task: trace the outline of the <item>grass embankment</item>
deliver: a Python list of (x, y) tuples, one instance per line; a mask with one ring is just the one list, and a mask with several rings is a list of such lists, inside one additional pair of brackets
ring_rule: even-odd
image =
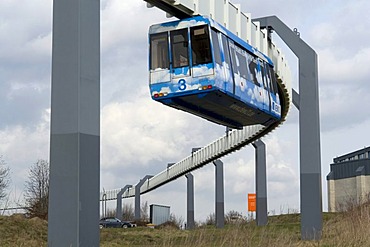
[[(141, 227), (130, 229), (102, 229), (100, 238), (101, 240), (100, 246), (104, 247), (127, 246), (195, 246), (199, 247), (212, 246), (267, 246), (271, 247), (300, 246), (345, 247), (350, 246), (357, 247), (370, 246), (370, 235), (368, 232), (370, 228), (370, 207), (367, 205), (345, 213), (329, 214), (325, 212), (324, 216), (323, 234), (321, 241), (302, 241), (300, 238), (300, 217), (298, 214), (274, 216), (269, 217), (269, 225), (262, 227), (257, 227), (254, 222), (242, 224), (226, 225), (224, 229), (216, 229), (215, 227), (205, 226), (192, 231), (184, 230), (179, 230), (172, 227), (167, 227), (160, 229), (153, 229)], [(0, 246), (47, 246), (47, 222), (37, 219), (25, 219), (20, 216), (0, 216)]]

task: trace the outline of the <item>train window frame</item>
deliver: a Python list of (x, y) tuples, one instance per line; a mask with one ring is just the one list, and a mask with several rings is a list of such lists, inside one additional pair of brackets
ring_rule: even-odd
[(238, 69), (239, 73), (241, 77), (247, 80), (250, 80), (249, 72), (247, 67), (248, 65), (247, 60), (246, 53), (243, 48), (240, 47), (236, 45), (235, 53), (239, 62)]
[(221, 34), (221, 39), (223, 51), (224, 56), (224, 60), (225, 62), (229, 67), (231, 70), (231, 59), (230, 54), (228, 41), (227, 37), (223, 34)]
[[(188, 30), (189, 29), (186, 28), (182, 29), (174, 30), (170, 31), (170, 42), (171, 50), (172, 68), (178, 68), (185, 67), (189, 66), (189, 45)], [(176, 41), (177, 36), (181, 36), (185, 39)]]
[[(260, 87), (261, 87), (260, 83), (258, 81), (256, 71), (253, 69), (257, 69), (258, 63), (258, 58), (254, 56), (251, 54), (247, 53), (248, 55), (248, 68), (252, 78), (250, 80), (251, 82)], [(251, 63), (253, 67), (254, 66), (252, 70), (251, 65)]]
[(270, 91), (268, 83), (268, 72), (265, 70), (267, 69), (266, 66), (267, 66), (266, 62), (261, 59), (259, 59), (259, 63), (261, 71), (262, 80), (263, 86), (266, 90)]
[[(192, 65), (194, 66), (204, 64), (212, 63), (212, 59), (211, 42), (209, 32), (209, 26), (207, 25), (202, 25), (198, 26), (194, 26), (190, 28), (191, 53), (192, 55)], [(203, 28), (204, 33), (200, 33)], [(198, 39), (195, 38), (197, 37)], [(203, 48), (202, 46), (203, 43)]]
[(237, 65), (236, 58), (236, 52), (235, 48), (236, 46), (234, 42), (228, 42), (229, 44), (229, 51), (230, 53), (232, 73), (234, 74), (238, 74), (239, 72), (239, 66)]
[(222, 65), (221, 53), (221, 49), (219, 39), (218, 32), (216, 30), (212, 29), (211, 30), (211, 35), (213, 47), (214, 60), (217, 64)]
[(275, 95), (278, 91), (277, 90), (277, 83), (275, 73), (273, 67), (269, 64), (267, 65), (268, 71), (268, 76), (270, 77), (271, 87), (270, 91), (274, 93)]
[[(160, 69), (169, 69), (170, 65), (169, 50), (168, 36), (168, 32), (162, 32), (164, 33), (159, 33), (151, 34), (150, 37), (150, 58), (151, 56), (150, 62), (150, 66), (149, 66), (151, 70)], [(162, 44), (165, 46), (156, 44), (153, 43), (159, 39), (163, 40)], [(161, 54), (162, 58), (161, 62), (160, 62), (158, 54)], [(154, 55), (154, 51), (158, 51), (156, 55)], [(156, 58), (156, 61), (154, 61), (154, 58)]]

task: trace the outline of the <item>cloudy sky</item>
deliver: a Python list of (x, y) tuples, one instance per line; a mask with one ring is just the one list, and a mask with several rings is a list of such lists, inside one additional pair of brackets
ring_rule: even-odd
[[(151, 100), (148, 87), (147, 58), (147, 32), (150, 24), (168, 21), (163, 12), (155, 8), (147, 9), (144, 0), (101, 0), (101, 189), (109, 190), (122, 187), (127, 184), (135, 184), (146, 174), (154, 175), (166, 168), (167, 163), (176, 162), (188, 155), (193, 147), (204, 146), (224, 134), (225, 128), (165, 106)], [(242, 11), (252, 13), (252, 17), (276, 15), (289, 26), (298, 29), (302, 38), (317, 51), (319, 62), (320, 108), (323, 200), (323, 209), (327, 210), (326, 176), (333, 158), (369, 145), (370, 135), (367, 130), (370, 126), (370, 117), (365, 108), (370, 105), (369, 86), (366, 79), (370, 78), (370, 38), (368, 13), (370, 9), (370, 2), (366, 0), (347, 1), (343, 0), (273, 0), (249, 1), (233, 0), (234, 4), (242, 2)], [(0, 154), (11, 169), (11, 200), (20, 200), (30, 166), (39, 159), (49, 159), (50, 90), (51, 74), (51, 40), (52, 0), (0, 0)], [(299, 209), (299, 180), (298, 111), (293, 106), (285, 124), (263, 139), (267, 149), (268, 208), (271, 213), (280, 213)], [(225, 194), (225, 211), (236, 210), (245, 214), (247, 209), (247, 193), (254, 192), (254, 147), (249, 146), (224, 158)], [(195, 220), (203, 220), (214, 211), (214, 166), (211, 164), (194, 172), (195, 184)], [(142, 196), (142, 200), (151, 203), (170, 205), (172, 212), (179, 216), (186, 217), (186, 178), (180, 178), (170, 184)], [(292, 70), (293, 86), (297, 90), (297, 61), (290, 51), (283, 47)], [(132, 199), (125, 199), (123, 203), (132, 203)]]

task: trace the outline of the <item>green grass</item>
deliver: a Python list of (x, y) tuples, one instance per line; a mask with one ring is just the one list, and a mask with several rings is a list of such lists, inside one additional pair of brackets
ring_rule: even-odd
[[(222, 229), (218, 229), (212, 226), (206, 226), (200, 227), (194, 230), (181, 230), (171, 227), (166, 227), (159, 229), (152, 229), (144, 227), (139, 227), (130, 229), (102, 229), (100, 232), (100, 246), (104, 247), (127, 246), (189, 246), (204, 247), (213, 246), (217, 247), (222, 246), (265, 246), (274, 247), (297, 246), (301, 247), (312, 246), (329, 247), (366, 246), (370, 246), (370, 235), (368, 233), (370, 226), (370, 208), (366, 205), (350, 212), (333, 214), (334, 213), (324, 213), (323, 235), (321, 241), (302, 241), (300, 238), (300, 215), (296, 214), (273, 216), (269, 217), (268, 225), (263, 227), (256, 226), (254, 222), (227, 225)], [(17, 216), (0, 216), (0, 246), (25, 246), (29, 247), (36, 246), (47, 246), (47, 222), (39, 219), (26, 219), (19, 215)]]

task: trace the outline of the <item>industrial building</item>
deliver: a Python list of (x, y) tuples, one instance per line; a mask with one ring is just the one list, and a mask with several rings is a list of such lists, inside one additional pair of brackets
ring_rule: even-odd
[(330, 172), (327, 176), (328, 194), (328, 208), (329, 212), (345, 211), (350, 206), (357, 205), (369, 200), (370, 186), (370, 147), (365, 147), (363, 149), (349, 153), (333, 159), (333, 163), (330, 166)]

